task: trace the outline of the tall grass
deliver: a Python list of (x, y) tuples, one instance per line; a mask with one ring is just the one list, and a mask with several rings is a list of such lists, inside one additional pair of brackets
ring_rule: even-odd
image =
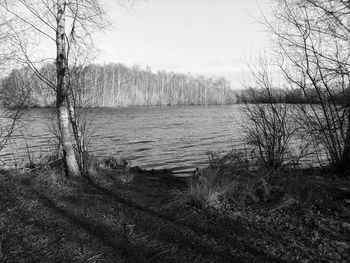
[(221, 200), (231, 191), (235, 188), (235, 184), (233, 181), (225, 180), (219, 177), (218, 170), (208, 168), (208, 169), (197, 170), (196, 173), (187, 180), (187, 187), (183, 190), (177, 193), (177, 201), (180, 201), (180, 203), (185, 203), (192, 204), (201, 208), (208, 207), (219, 207), (221, 204)]
[(208, 207), (213, 207), (217, 208), (226, 202), (252, 202), (265, 201), (269, 198), (272, 188), (269, 183), (269, 177), (272, 171), (265, 169), (259, 169), (255, 159), (244, 151), (233, 150), (227, 154), (223, 155), (214, 152), (208, 153), (209, 163), (209, 167), (196, 171), (195, 174), (187, 179), (187, 187), (180, 191), (176, 192), (176, 202), (188, 204), (203, 208)]

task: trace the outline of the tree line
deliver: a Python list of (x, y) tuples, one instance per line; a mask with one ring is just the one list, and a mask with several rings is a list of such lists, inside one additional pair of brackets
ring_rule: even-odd
[(257, 87), (249, 87), (237, 93), (236, 103), (250, 103), (254, 104), (259, 103), (276, 103), (299, 104), (320, 104), (326, 101), (331, 102), (337, 105), (349, 105), (350, 101), (350, 89), (344, 90), (335, 90), (330, 94), (324, 89), (320, 88), (320, 93), (313, 89), (309, 88), (305, 88), (304, 90), (300, 88), (294, 88), (290, 89), (273, 87), (275, 88), (266, 89)]
[[(160, 71), (152, 72), (150, 68), (142, 69), (138, 66), (128, 67), (122, 64), (114, 64), (100, 65), (94, 64), (86, 66), (77, 67), (69, 72), (71, 85), (75, 85), (74, 91), (79, 97), (82, 106), (103, 107), (146, 105), (197, 105), (230, 104), (235, 103), (236, 99), (235, 93), (230, 87), (229, 82), (223, 77), (215, 78), (170, 72)], [(27, 107), (46, 107), (55, 105), (55, 95), (53, 90), (27, 67), (19, 69), (15, 69), (1, 81), (1, 88), (3, 93), (11, 94), (11, 97), (19, 99), (8, 102), (4, 102), (6, 107), (14, 107), (14, 101), (21, 101), (22, 97), (29, 93), (26, 103)], [(55, 83), (56, 67), (51, 64), (47, 64), (39, 69), (41, 75)]]

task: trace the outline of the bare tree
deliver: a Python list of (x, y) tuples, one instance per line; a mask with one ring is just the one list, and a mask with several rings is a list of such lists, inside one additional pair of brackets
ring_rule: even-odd
[[(81, 52), (76, 52), (84, 48), (86, 54), (90, 55), (92, 53), (93, 41), (92, 35), (93, 31), (104, 28), (107, 24), (104, 18), (104, 13), (99, 1), (95, 0), (88, 1), (78, 0), (26, 0), (12, 1), (0, 0), (0, 6), (1, 12), (8, 34), (6, 40), (11, 43), (14, 49), (18, 53), (17, 62), (23, 63), (30, 67), (43, 82), (55, 91), (56, 99), (57, 121), (60, 133), (60, 141), (62, 149), (67, 176), (76, 176), (80, 175), (79, 167), (76, 158), (69, 128), (72, 124), (72, 107), (69, 111), (69, 104), (72, 94), (69, 89), (68, 80), (71, 60), (74, 55), (81, 55)], [(56, 70), (56, 79), (52, 81), (40, 72), (39, 68), (42, 63), (50, 59), (55, 62)], [(56, 50), (56, 56), (52, 57), (44, 55), (46, 47), (51, 47), (51, 50)], [(72, 61), (77, 62), (77, 57)], [(36, 46), (42, 50), (35, 49)], [(47, 53), (51, 53), (49, 49)]]
[(301, 90), (308, 104), (300, 106), (300, 121), (305, 130), (314, 139), (324, 146), (332, 167), (344, 172), (350, 168), (350, 107), (350, 59), (350, 6), (348, 1), (338, 0), (276, 0), (275, 21), (265, 21), (271, 32), (277, 48), (277, 53), (280, 59), (280, 67), (289, 85)]

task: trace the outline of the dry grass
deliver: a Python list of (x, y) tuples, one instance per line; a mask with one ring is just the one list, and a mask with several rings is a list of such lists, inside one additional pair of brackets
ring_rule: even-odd
[[(208, 153), (210, 166), (204, 169), (197, 170), (195, 174), (187, 179), (187, 187), (175, 193), (177, 202), (182, 203), (193, 204), (199, 207), (219, 207), (224, 203), (229, 203), (252, 204), (262, 202), (266, 203), (281, 200), (286, 197), (293, 198), (298, 205), (307, 204), (321, 198), (315, 185), (304, 178), (304, 176), (310, 177), (309, 171), (305, 171), (301, 169), (287, 170), (281, 170), (267, 169), (260, 165), (259, 159), (252, 154), (247, 154), (247, 151), (233, 150), (224, 156), (217, 153)], [(303, 173), (308, 173), (308, 175), (303, 175)]]
[(88, 163), (88, 168), (89, 174), (97, 174), (99, 170), (100, 171), (111, 170), (116, 170), (125, 171), (129, 169), (131, 165), (131, 161), (128, 159), (123, 157), (109, 156), (99, 158), (94, 156), (90, 155), (86, 161), (87, 165)]
[(221, 199), (225, 197), (228, 193), (234, 189), (236, 185), (234, 181), (224, 180), (220, 179), (216, 170), (208, 169), (203, 169), (197, 171), (195, 175), (187, 179), (187, 187), (183, 190), (176, 192), (176, 198), (177, 202), (193, 204), (202, 208), (207, 207), (220, 207)]
[[(117, 179), (127, 173), (116, 169), (106, 169), (106, 174), (102, 170), (90, 180), (74, 183), (65, 179), (64, 175), (54, 170), (44, 169), (26, 174), (12, 174), (0, 177), (0, 236), (2, 240), (2, 262), (95, 262), (99, 261), (112, 262), (150, 262), (277, 262), (285, 261), (298, 262), (305, 258), (311, 262), (329, 259), (328, 255), (339, 257), (338, 262), (345, 262), (349, 253), (346, 236), (349, 230), (346, 217), (340, 217), (340, 209), (347, 204), (348, 195), (336, 195), (331, 182), (320, 179), (316, 176), (311, 177), (309, 171), (304, 175), (298, 171), (282, 174), (276, 174), (240, 168), (232, 156), (220, 165), (197, 171), (193, 178), (188, 178), (187, 188), (182, 178), (174, 178), (168, 173), (161, 173), (140, 171), (130, 184)], [(301, 209), (297, 205), (302, 204), (297, 198), (298, 188), (300, 193), (304, 192), (299, 199), (315, 205), (314, 198), (321, 200), (320, 196), (330, 201), (325, 207), (337, 204), (336, 216), (320, 214), (319, 210)], [(263, 197), (266, 193), (266, 200), (273, 195), (276, 184), (282, 186), (286, 198), (273, 206), (268, 206)], [(176, 187), (182, 202), (213, 209), (199, 209), (186, 205), (166, 207), (171, 198), (169, 194)], [(241, 200), (246, 201), (235, 206), (226, 206), (225, 200), (237, 202)], [(315, 250), (315, 246), (320, 243), (325, 245)], [(247, 201), (253, 202), (253, 206), (247, 206)], [(340, 244), (345, 248), (339, 253)], [(313, 189), (313, 193), (309, 196), (308, 191)], [(347, 185), (339, 181), (343, 188)]]
[(239, 202), (252, 202), (265, 201), (269, 199), (272, 189), (269, 183), (270, 171), (265, 169), (256, 170), (257, 165), (255, 159), (241, 151), (234, 150), (227, 154), (222, 156), (212, 152), (208, 154), (210, 164), (208, 168), (197, 170), (195, 174), (188, 179), (186, 188), (176, 193), (176, 202), (193, 204), (199, 207), (220, 207), (222, 202), (229, 200)]

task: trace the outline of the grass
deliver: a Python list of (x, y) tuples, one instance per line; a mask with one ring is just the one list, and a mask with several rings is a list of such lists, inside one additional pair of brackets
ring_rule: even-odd
[(94, 158), (94, 165), (101, 168), (118, 169), (125, 170), (129, 167), (131, 166), (131, 161), (128, 159), (124, 157), (116, 157), (112, 155), (110, 156), (104, 157), (97, 159), (99, 158)]
[(202, 208), (209, 207), (220, 207), (221, 201), (225, 196), (235, 188), (235, 183), (228, 180), (226, 181), (218, 178), (217, 170), (209, 169), (196, 170), (195, 175), (187, 179), (187, 187), (181, 191), (177, 191), (175, 194), (177, 195), (175, 202), (193, 204), (197, 206)]
[[(272, 249), (283, 255), (280, 242), (288, 242), (304, 246), (300, 255), (293, 255), (287, 248), (285, 252), (288, 256), (284, 259), (306, 262), (322, 260), (336, 262), (344, 262), (350, 259), (350, 239), (344, 236), (350, 234), (350, 224), (346, 223), (350, 218), (350, 183), (348, 179), (339, 177), (335, 174), (331, 174), (329, 170), (317, 169), (297, 169), (271, 170), (259, 168), (260, 166), (238, 152), (232, 152), (222, 157), (216, 154), (210, 154), (210, 164), (208, 168), (197, 171), (194, 176), (188, 179), (186, 187), (176, 193), (176, 199), (179, 203), (194, 206), (202, 210), (214, 209), (215, 213), (230, 213), (232, 218), (239, 218), (263, 233), (266, 238), (265, 242), (271, 242)], [(304, 243), (299, 240), (301, 236), (308, 242)], [(278, 232), (274, 240), (269, 239)], [(322, 242), (328, 242), (327, 249)], [(305, 251), (309, 251), (310, 255), (306, 256)], [(342, 241), (335, 241), (339, 237)], [(320, 232), (324, 234), (320, 238)], [(315, 248), (310, 250), (310, 246)]]
[(0, 173), (0, 262), (236, 262), (312, 262), (319, 261), (348, 262), (350, 254), (349, 238), (350, 226), (349, 181), (328, 179), (320, 170), (303, 170), (270, 172), (251, 169), (249, 163), (236, 152), (222, 158), (217, 156), (208, 169), (198, 170), (194, 176), (188, 179), (178, 178), (165, 171), (147, 171), (114, 165), (107, 165), (105, 160), (95, 160), (90, 178), (75, 182), (65, 179), (57, 166), (43, 166), (37, 169), (18, 172), (4, 171)]
[[(178, 201), (181, 203), (193, 204), (199, 207), (219, 207), (224, 203), (232, 202), (247, 205), (254, 203), (266, 203), (276, 201), (284, 198), (288, 200), (294, 200), (292, 204), (306, 205), (313, 205), (318, 202), (327, 202), (327, 196), (332, 195), (327, 188), (327, 181), (342, 181), (340, 178), (336, 179), (337, 175), (329, 172), (331, 171), (318, 168), (302, 169), (303, 168), (282, 169), (278, 170), (270, 169), (264, 169), (259, 164), (259, 159), (246, 155), (246, 151), (241, 151), (234, 150), (227, 154), (222, 156), (216, 153), (209, 153), (209, 167), (196, 171), (194, 175), (187, 180), (187, 187), (176, 193)], [(334, 182), (330, 183), (334, 186)], [(347, 182), (345, 178), (343, 181)]]
[(265, 170), (251, 170), (256, 166), (252, 164), (252, 159), (242, 154), (244, 152), (233, 151), (228, 154), (221, 156), (215, 153), (208, 153), (209, 161), (209, 167), (204, 169), (196, 170), (195, 175), (187, 179), (187, 187), (183, 190), (176, 193), (178, 202), (183, 203), (193, 204), (199, 207), (214, 207), (219, 208), (223, 201), (232, 200), (242, 202), (252, 201), (256, 202), (261, 200), (266, 201), (271, 194), (272, 188), (268, 181), (271, 171)]

